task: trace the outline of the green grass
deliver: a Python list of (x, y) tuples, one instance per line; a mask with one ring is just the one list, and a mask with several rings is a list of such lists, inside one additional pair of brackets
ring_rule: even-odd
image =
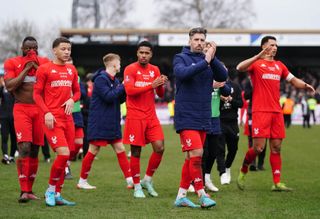
[[(214, 165), (212, 176), (214, 181), (220, 190), (219, 192), (211, 195), (217, 201), (217, 206), (209, 210), (177, 208), (173, 207), (180, 179), (181, 167), (184, 159), (181, 150), (178, 135), (173, 131), (172, 126), (164, 126), (166, 141), (166, 149), (163, 161), (154, 177), (154, 183), (156, 190), (160, 194), (158, 198), (148, 197), (142, 200), (133, 199), (133, 191), (126, 189), (124, 180), (117, 162), (115, 154), (110, 147), (103, 148), (94, 163), (89, 179), (90, 184), (97, 186), (97, 190), (89, 191), (78, 190), (75, 188), (78, 178), (81, 162), (72, 162), (72, 172), (75, 179), (66, 181), (63, 193), (64, 197), (78, 203), (75, 207), (46, 207), (43, 200), (30, 202), (26, 204), (18, 204), (19, 189), (15, 165), (0, 165), (0, 218), (142, 218), (273, 218), (319, 218), (320, 212), (320, 163), (319, 159), (320, 149), (320, 126), (315, 126), (310, 129), (304, 129), (299, 126), (294, 126), (287, 130), (287, 137), (283, 143), (282, 154), (283, 167), (282, 176), (282, 181), (296, 190), (290, 193), (274, 193), (270, 191), (272, 180), (268, 158), (269, 149), (267, 153), (265, 166), (267, 170), (248, 174), (246, 187), (246, 191), (238, 191), (235, 180), (247, 146), (246, 136), (241, 135), (238, 154), (232, 168), (232, 181), (230, 186), (221, 186), (218, 179), (218, 174)], [(42, 196), (46, 188), (51, 164), (44, 163), (41, 158), (39, 171), (34, 188), (35, 193)], [(141, 171), (143, 177), (151, 150), (148, 145), (142, 152)], [(189, 194), (190, 199), (197, 202), (197, 197), (193, 194)]]

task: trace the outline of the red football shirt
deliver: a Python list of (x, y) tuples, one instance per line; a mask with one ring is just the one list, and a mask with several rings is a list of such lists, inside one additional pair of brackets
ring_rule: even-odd
[[(127, 118), (132, 119), (150, 119), (156, 117), (155, 104), (155, 95), (154, 90), (152, 87), (152, 83), (155, 79), (161, 75), (158, 67), (154, 65), (150, 64), (143, 66), (137, 62), (135, 62), (126, 67), (124, 73), (124, 86), (126, 91), (127, 97), (126, 101), (127, 111)], [(164, 86), (159, 86), (156, 90), (158, 96), (162, 97), (164, 93)]]
[[(65, 108), (61, 106), (64, 103), (71, 97), (76, 103), (80, 98), (80, 89), (78, 81), (78, 74), (76, 68), (71, 64), (61, 65), (57, 65), (52, 62), (49, 62), (39, 67), (36, 74), (37, 80), (34, 86), (34, 99), (37, 105), (41, 108), (44, 113), (50, 112), (56, 117), (58, 116), (64, 118), (65, 114)], [(67, 117), (72, 117), (72, 115), (68, 115)]]
[(280, 82), (281, 78), (287, 78), (289, 72), (286, 66), (280, 61), (270, 61), (259, 59), (252, 64), (249, 68), (248, 71), (250, 75), (252, 82), (253, 89), (252, 102), (252, 112), (282, 112), (282, 110), (279, 102), (280, 96)]
[[(4, 64), (4, 73), (5, 71), (4, 78), (5, 80), (17, 77), (23, 70), (26, 62), (24, 57), (22, 56), (18, 56), (6, 60)], [(36, 80), (35, 73), (35, 69), (32, 68), (28, 73), (23, 82), (35, 82)], [(38, 56), (39, 65), (49, 62), (49, 59), (42, 57), (40, 57)]]

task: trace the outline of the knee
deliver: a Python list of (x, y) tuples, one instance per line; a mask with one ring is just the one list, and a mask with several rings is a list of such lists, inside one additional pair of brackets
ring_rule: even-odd
[(160, 146), (155, 148), (154, 151), (156, 153), (163, 154), (164, 152), (164, 145), (162, 145)]
[(141, 153), (141, 147), (131, 146), (131, 156), (139, 158)]
[(22, 142), (18, 144), (19, 156), (23, 158), (26, 157), (30, 156), (31, 150), (31, 142)]
[(97, 155), (100, 149), (100, 147), (93, 145), (90, 144), (89, 146), (89, 150), (93, 155)]
[(39, 147), (41, 146), (35, 145), (31, 145), (30, 156), (32, 158), (37, 158), (38, 157)]

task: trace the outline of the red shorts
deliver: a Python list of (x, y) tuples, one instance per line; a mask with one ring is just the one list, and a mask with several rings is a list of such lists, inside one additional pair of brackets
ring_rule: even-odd
[(114, 144), (121, 142), (122, 142), (122, 139), (116, 139), (112, 140), (93, 140), (89, 142), (91, 144), (95, 146), (101, 146), (99, 147), (107, 146), (109, 144), (113, 145)]
[(53, 150), (54, 150), (59, 147), (65, 146), (69, 146), (68, 147), (70, 151), (74, 151), (75, 149), (74, 143), (75, 137), (75, 129), (73, 120), (71, 120), (65, 121), (67, 120), (62, 121), (56, 118), (56, 122), (54, 124), (54, 128), (52, 129), (48, 129), (46, 125), (44, 125), (44, 129), (48, 142)]
[(205, 142), (206, 137), (206, 133), (205, 131), (193, 130), (184, 130), (180, 132), (180, 140), (183, 152), (198, 149), (202, 149)]
[(249, 136), (251, 136), (251, 131), (249, 130), (249, 126), (252, 126), (252, 119), (248, 120), (248, 116), (247, 115), (246, 121), (244, 127), (244, 135)]
[(44, 145), (44, 129), (43, 131), (44, 116), (42, 112), (39, 107), (33, 104), (27, 104), (18, 103), (14, 104), (13, 112), (14, 118), (14, 124), (16, 132), (17, 142), (32, 142), (32, 144), (37, 145)]
[(159, 121), (157, 118), (153, 119), (143, 119), (145, 120), (130, 119), (126, 118), (126, 120), (124, 130), (123, 143), (138, 146), (144, 146), (149, 143), (152, 142), (159, 140), (164, 140), (164, 135)]
[(84, 138), (84, 132), (82, 127), (75, 127), (75, 139), (80, 138)]
[(285, 138), (285, 130), (283, 114), (282, 113), (270, 112), (253, 112), (252, 117), (252, 137), (254, 138), (258, 137), (267, 138), (278, 138), (282, 139)]

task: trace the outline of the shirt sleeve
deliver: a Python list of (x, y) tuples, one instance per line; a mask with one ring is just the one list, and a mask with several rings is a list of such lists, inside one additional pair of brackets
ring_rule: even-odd
[(287, 77), (290, 73), (287, 67), (281, 62), (279, 62), (280, 66), (282, 70), (281, 78), (286, 79)]
[(47, 74), (46, 73), (45, 68), (43, 68), (39, 67), (36, 72), (36, 82), (34, 85), (33, 98), (37, 106), (38, 105), (44, 113), (45, 114), (49, 112), (49, 110), (44, 101), (43, 97), (43, 93), (47, 78)]
[(11, 59), (7, 60), (6, 60), (4, 64), (4, 77), (5, 81), (7, 79), (15, 78), (17, 76), (15, 71), (15, 67)]
[(129, 67), (127, 67), (124, 72), (124, 85), (126, 93), (128, 96), (132, 96), (137, 95), (149, 90), (153, 89), (152, 86), (153, 85), (149, 85), (144, 87), (135, 87), (135, 77), (131, 68)]

